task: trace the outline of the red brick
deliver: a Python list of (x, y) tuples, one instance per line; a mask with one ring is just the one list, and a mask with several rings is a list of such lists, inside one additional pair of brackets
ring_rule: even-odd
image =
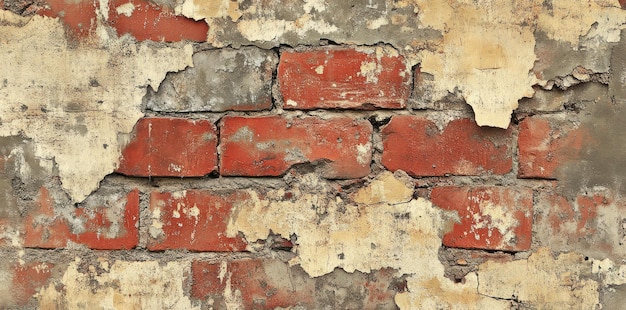
[[(213, 298), (218, 301), (218, 310), (220, 305), (219, 301), (225, 293), (226, 286), (230, 283), (230, 292), (241, 291), (242, 303), (245, 309), (269, 309), (291, 307), (299, 305), (304, 306), (314, 304), (315, 281), (304, 279), (293, 279), (289, 265), (281, 261), (273, 260), (242, 260), (228, 262), (222, 267), (220, 263), (214, 263), (195, 261), (192, 264), (193, 283), (191, 294), (193, 298), (204, 300), (208, 298)], [(225, 267), (225, 271), (220, 269)]]
[(52, 275), (53, 264), (42, 262), (32, 262), (22, 265), (17, 265), (13, 266), (12, 289), (14, 302), (22, 306), (26, 305), (31, 298), (38, 292), (40, 288), (44, 286)]
[(283, 174), (294, 165), (302, 163), (323, 163), (322, 173), (324, 177), (338, 179), (363, 177), (370, 173), (372, 126), (367, 121), (339, 118), (324, 120), (312, 117), (300, 119), (291, 119), (275, 116), (273, 117), (224, 117), (221, 125), (220, 152), (220, 169), (222, 175), (235, 176), (278, 176)]
[(281, 54), (278, 75), (280, 90), (285, 103), (284, 109), (316, 109), (320, 108), (365, 109), (382, 108), (395, 109), (404, 108), (410, 94), (411, 74), (402, 56), (379, 55), (373, 50), (368, 53), (345, 48), (339, 49), (320, 49), (302, 52), (294, 51), (286, 51)]
[(95, 33), (96, 27), (96, 10), (98, 1), (88, 0), (69, 1), (65, 0), (46, 0), (47, 8), (38, 12), (41, 15), (51, 17), (57, 17), (65, 23), (71, 37), (78, 39), (84, 38)]
[(135, 37), (139, 41), (149, 40), (156, 41), (175, 42), (185, 40), (202, 42), (207, 41), (208, 25), (204, 20), (198, 21), (174, 14), (173, 10), (165, 6), (159, 6), (152, 2), (144, 0), (134, 0), (129, 3), (134, 3), (134, 9), (131, 15), (118, 14), (117, 9), (119, 6), (130, 2), (128, 0), (112, 0), (109, 4), (109, 24), (114, 28), (120, 36), (128, 33)]
[(451, 120), (441, 132), (434, 122), (424, 118), (415, 116), (394, 116), (390, 122), (382, 131), (384, 149), (382, 159), (384, 166), (391, 171), (402, 170), (414, 176), (443, 176), (447, 174), (460, 175), (504, 174), (510, 172), (512, 167), (511, 147), (512, 143), (512, 129), (505, 130), (494, 128), (479, 127), (472, 120), (466, 119)]
[[(123, 212), (117, 215), (113, 215), (112, 206), (102, 206), (88, 213), (85, 208), (80, 208), (76, 210), (76, 216), (85, 219), (85, 232), (72, 236), (72, 240), (76, 243), (84, 244), (92, 249), (110, 250), (123, 249), (133, 249), (138, 243), (139, 236), (138, 231), (139, 209), (139, 191), (135, 189), (126, 196)], [(120, 231), (113, 237), (108, 236), (116, 231), (118, 224)]]
[(24, 246), (28, 248), (61, 248), (66, 246), (71, 234), (69, 225), (64, 219), (56, 217), (54, 210), (54, 203), (51, 198), (47, 189), (43, 187), (40, 190), (40, 195), (38, 199), (38, 209), (29, 214), (25, 220)]
[(623, 245), (626, 240), (626, 219), (621, 215), (626, 213), (626, 201), (607, 191), (592, 191), (576, 194), (569, 198), (559, 193), (549, 190), (543, 190), (538, 196), (535, 208), (535, 218), (536, 242), (542, 246), (547, 246), (556, 251), (565, 251), (576, 250), (580, 252), (603, 256), (622, 255), (623, 251)]
[[(54, 204), (46, 188), (41, 188), (38, 203), (39, 209), (32, 212), (25, 218), (24, 246), (30, 248), (61, 248), (67, 246), (68, 241), (84, 245), (92, 249), (130, 249), (135, 247), (138, 241), (139, 193), (136, 189), (130, 192), (121, 200), (111, 201), (110, 204), (94, 208), (76, 208), (72, 215), (72, 222), (75, 226), (78, 222), (83, 227), (75, 234), (68, 219), (56, 214), (54, 208)], [(125, 204), (122, 208), (120, 204)]]
[[(547, 220), (550, 224), (553, 234), (563, 235), (564, 234), (570, 235), (572, 240), (589, 237), (596, 233), (596, 228), (593, 227), (592, 223), (596, 218), (599, 208), (608, 206), (613, 200), (603, 195), (578, 195), (575, 200), (571, 202), (565, 197), (555, 193), (541, 193), (538, 200), (542, 203), (546, 203), (550, 205), (550, 211), (538, 217), (542, 220)], [(572, 233), (570, 227), (576, 227)]]
[[(287, 263), (274, 259), (252, 259), (224, 262), (212, 262), (196, 261), (192, 262), (192, 276), (191, 297), (204, 302), (209, 301), (212, 309), (225, 309), (226, 294), (241, 294), (240, 305), (243, 309), (301, 308), (306, 309), (391, 309), (395, 307), (394, 298), (395, 294), (406, 290), (406, 281), (394, 278), (396, 271), (391, 269), (373, 270), (367, 274), (358, 272), (348, 273), (342, 270), (337, 270), (330, 274), (314, 278), (309, 277), (299, 266), (291, 266)], [(342, 298), (335, 298), (335, 292), (341, 292)]]
[(530, 249), (532, 234), (532, 190), (524, 188), (486, 187), (439, 187), (433, 189), (431, 193), (431, 201), (440, 208), (457, 212), (461, 221), (454, 224), (452, 230), (444, 235), (443, 244), (449, 247), (513, 251), (521, 251)]
[(181, 177), (204, 176), (216, 170), (217, 166), (217, 134), (215, 126), (211, 122), (204, 120), (194, 120), (174, 118), (143, 118), (137, 123), (134, 133), (134, 138), (124, 149), (117, 172), (125, 175), (146, 177), (151, 176), (170, 176)]
[(582, 127), (576, 128), (572, 122), (567, 120), (551, 120), (546, 118), (536, 117), (531, 117), (523, 120), (520, 124), (518, 143), (519, 151), (519, 165), (518, 176), (521, 178), (537, 178), (556, 179), (559, 167), (569, 162), (580, 158), (585, 146), (592, 143), (590, 134)]
[(154, 251), (170, 249), (186, 249), (194, 251), (245, 251), (247, 243), (242, 237), (227, 237), (226, 231), (233, 205), (245, 199), (249, 199), (249, 195), (244, 192), (234, 192), (221, 194), (198, 190), (189, 190), (177, 193), (163, 192), (152, 192), (150, 200), (150, 209), (153, 221), (148, 242), (148, 249)]

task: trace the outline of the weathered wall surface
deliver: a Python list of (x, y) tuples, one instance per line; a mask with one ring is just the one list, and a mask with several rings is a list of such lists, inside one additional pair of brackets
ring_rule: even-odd
[(505, 0), (347, 0), (0, 0), (0, 308), (24, 309), (623, 309), (626, 302), (626, 144), (623, 121), (626, 116), (626, 2), (615, 0)]

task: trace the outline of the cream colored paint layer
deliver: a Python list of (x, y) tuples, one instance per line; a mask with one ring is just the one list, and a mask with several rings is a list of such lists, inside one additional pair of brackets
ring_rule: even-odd
[(365, 272), (386, 267), (401, 268), (437, 260), (437, 251), (441, 243), (440, 235), (445, 222), (443, 212), (424, 199), (412, 200), (404, 203), (358, 206), (323, 193), (332, 192), (326, 182), (311, 174), (303, 177), (301, 183), (319, 194), (313, 194), (301, 191), (299, 186), (289, 190), (298, 198), (294, 201), (284, 200), (285, 193), (283, 189), (270, 191), (263, 197), (253, 190), (248, 191), (253, 199), (241, 203), (234, 208), (227, 232), (229, 236), (234, 236), (239, 232), (243, 232), (248, 240), (267, 239), (270, 230), (283, 236), (288, 236), (295, 233), (298, 237), (297, 253), (299, 254), (299, 264), (312, 276), (319, 276), (332, 272), (337, 266), (351, 272), (357, 270)]
[(584, 256), (574, 253), (566, 253), (554, 258), (549, 248), (542, 248), (525, 260), (520, 260), (502, 263), (489, 261), (479, 266), (478, 277), (479, 281), (478, 292), (486, 296), (497, 298), (516, 299), (532, 308), (551, 309), (597, 309), (596, 306), (599, 302), (598, 285), (596, 281), (589, 279), (592, 273), (592, 261), (584, 261)]
[(391, 204), (406, 203), (413, 199), (413, 191), (412, 187), (408, 187), (404, 182), (396, 178), (393, 173), (386, 171), (377, 176), (367, 187), (363, 187), (354, 194), (352, 198), (355, 202), (363, 204), (373, 204), (384, 203)]
[[(184, 292), (183, 281), (190, 272), (189, 263), (171, 262), (164, 264), (154, 261), (135, 262), (119, 261), (114, 262), (111, 266), (105, 261), (100, 262), (97, 266), (89, 265), (87, 270), (81, 269), (81, 261), (77, 258), (74, 262), (70, 263), (62, 278), (51, 283), (46, 287), (42, 288), (36, 296), (39, 302), (39, 309), (56, 309), (60, 304), (62, 309), (199, 309), (199, 307), (193, 307), (189, 298)], [(60, 292), (57, 287), (64, 287)]]
[[(227, 232), (230, 237), (242, 231), (248, 240), (266, 239), (270, 231), (285, 236), (297, 234), (296, 258), (291, 263), (301, 265), (308, 274), (315, 277), (330, 273), (337, 267), (350, 272), (357, 270), (365, 272), (388, 267), (397, 269), (399, 274), (409, 274), (409, 292), (397, 295), (396, 302), (405, 309), (426, 309), (433, 305), (448, 305), (454, 309), (480, 308), (503, 309), (509, 304), (478, 295), (474, 273), (465, 284), (456, 283), (444, 277), (444, 267), (438, 259), (438, 252), (441, 245), (441, 236), (453, 221), (452, 216), (437, 208), (423, 198), (411, 199), (411, 195), (401, 194), (382, 197), (378, 194), (395, 192), (406, 193), (413, 190), (402, 182), (385, 173), (356, 195), (365, 202), (381, 202), (373, 205), (358, 205), (324, 194), (331, 192), (329, 185), (314, 175), (306, 175), (299, 179), (301, 183), (289, 191), (294, 195), (294, 200), (285, 200), (285, 190), (273, 190), (262, 196), (250, 190), (251, 199), (234, 207)], [(320, 194), (304, 193), (303, 188)], [(373, 197), (367, 198), (368, 193)], [(390, 201), (383, 201), (387, 197)]]
[(500, 300), (487, 297), (478, 294), (477, 289), (479, 283), (476, 273), (471, 272), (465, 278), (465, 283), (461, 284), (453, 283), (450, 279), (439, 277), (433, 277), (429, 279), (423, 279), (419, 276), (408, 277), (407, 283), (410, 292), (397, 294), (395, 298), (396, 304), (402, 309), (410, 310), (415, 309), (435, 309), (458, 310), (480, 310), (484, 309), (495, 310), (507, 310), (511, 309), (511, 304), (505, 300)]
[(591, 0), (581, 1), (559, 0), (553, 0), (551, 2), (552, 10), (546, 10), (539, 16), (538, 21), (537, 28), (541, 30), (554, 40), (565, 41), (570, 43), (577, 48), (582, 36), (588, 39), (596, 38), (604, 42), (618, 42), (620, 39), (620, 32), (624, 27), (626, 23), (626, 13), (621, 9), (618, 1), (606, 0)]
[[(533, 85), (546, 85), (546, 81), (537, 80), (532, 70), (535, 62), (535, 31), (545, 32), (549, 38), (570, 43), (573, 50), (582, 49), (605, 53), (606, 42), (618, 42), (620, 32), (626, 25), (626, 12), (620, 9), (617, 0), (584, 0), (580, 1), (558, 0), (551, 1), (535, 0), (524, 1), (504, 0), (415, 0), (357, 3), (382, 14), (369, 17), (365, 24), (370, 30), (391, 27), (398, 36), (414, 32), (416, 40), (404, 39), (399, 44), (385, 32), (367, 34), (367, 41), (395, 44), (412, 65), (420, 63), (421, 71), (434, 77), (433, 81), (426, 81), (432, 100), (441, 100), (450, 93), (459, 93), (473, 109), (478, 125), (508, 128), (511, 112), (517, 108), (519, 99), (534, 96)], [(339, 43), (351, 44), (359, 41), (344, 35), (347, 25), (338, 22), (326, 1), (318, 0), (255, 2), (243, 9), (235, 2), (223, 0), (187, 0), (177, 9), (180, 14), (197, 19), (205, 19), (210, 27), (207, 40), (216, 47), (239, 44), (237, 37), (261, 45), (271, 42), (275, 45), (282, 43), (297, 45), (294, 36), (306, 41), (311, 32)], [(278, 17), (276, 6), (288, 5), (301, 9), (300, 13)], [(442, 33), (442, 38), (423, 40), (419, 33), (432, 28)], [(419, 29), (407, 21), (406, 14), (412, 7), (420, 24)], [(225, 27), (219, 19), (228, 16), (237, 24), (228, 28), (229, 35), (224, 35)], [(587, 66), (591, 64), (572, 64), (572, 69), (579, 65)], [(405, 14), (394, 14), (395, 10)]]
[(222, 17), (229, 16), (234, 21), (238, 20), (241, 17), (242, 13), (239, 9), (239, 1), (225, 0), (186, 0), (176, 6), (175, 10), (176, 14), (182, 15), (197, 20), (208, 18)]
[(531, 73), (535, 59), (533, 29), (524, 23), (532, 24), (533, 2), (525, 2), (525, 6), (510, 0), (508, 1), (480, 1), (477, 5), (470, 1), (418, 1), (424, 26), (443, 31), (443, 38), (440, 49), (436, 51), (426, 51), (422, 53), (421, 70), (435, 76), (434, 90), (435, 98), (443, 98), (446, 94), (458, 91), (472, 108), (478, 125), (505, 128), (509, 126), (511, 112), (518, 107), (517, 101), (524, 97), (531, 97), (534, 93), (532, 86), (537, 82)]
[(36, 145), (36, 156), (45, 159), (54, 159), (57, 164), (63, 187), (74, 201), (81, 201), (98, 187), (100, 181), (115, 169), (119, 158), (124, 134), (130, 133), (137, 120), (143, 116), (140, 107), (147, 85), (156, 90), (167, 72), (180, 70), (192, 65), (192, 45), (174, 47), (160, 47), (110, 40), (106, 46), (96, 47), (82, 46), (70, 47), (65, 37), (63, 27), (57, 19), (35, 16), (27, 22), (5, 11), (0, 11), (0, 67), (14, 69), (0, 71), (0, 118), (2, 122), (0, 136), (23, 135), (33, 140)]

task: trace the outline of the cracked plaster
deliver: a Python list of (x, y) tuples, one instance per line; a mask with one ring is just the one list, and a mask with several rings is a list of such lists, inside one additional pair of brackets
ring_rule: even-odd
[(130, 133), (137, 120), (143, 116), (140, 107), (148, 85), (156, 90), (167, 72), (181, 70), (192, 65), (192, 46), (180, 44), (174, 47), (159, 47), (154, 44), (126, 42), (122, 39), (109, 39), (104, 46), (79, 45), (74, 47), (67, 41), (62, 24), (57, 19), (35, 16), (28, 18), (19, 17), (7, 11), (0, 11), (0, 66), (19, 70), (0, 70), (0, 99), (1, 137), (22, 135), (33, 140), (36, 157), (48, 160), (54, 159), (64, 189), (74, 201), (82, 201), (93, 191), (97, 189), (101, 180), (115, 169), (120, 155), (120, 149), (124, 144), (124, 136)]

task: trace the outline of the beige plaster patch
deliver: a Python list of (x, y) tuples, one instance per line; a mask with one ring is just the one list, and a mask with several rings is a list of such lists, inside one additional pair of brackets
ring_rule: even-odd
[(479, 282), (478, 292), (483, 295), (496, 298), (515, 299), (533, 308), (554, 309), (596, 309), (599, 302), (598, 282), (589, 279), (592, 273), (592, 261), (584, 261), (584, 256), (574, 253), (565, 253), (554, 257), (549, 248), (542, 248), (525, 260), (519, 260), (508, 262), (498, 262), (488, 261), (479, 266), (478, 275)]
[[(41, 289), (36, 296), (39, 302), (39, 309), (55, 309), (59, 305), (63, 305), (62, 309), (200, 309), (193, 306), (189, 298), (184, 291), (185, 275), (190, 273), (190, 263), (176, 262), (169, 262), (163, 265), (156, 261), (131, 262), (123, 261), (115, 261), (110, 267), (108, 262), (102, 262), (97, 266), (90, 265), (87, 271), (80, 271), (81, 260), (77, 258), (74, 262), (70, 263), (62, 278)], [(62, 292), (57, 290), (60, 284), (63, 288)], [(104, 271), (97, 272), (97, 267)]]
[(54, 159), (57, 164), (62, 185), (74, 201), (81, 201), (99, 186), (99, 182), (116, 168), (124, 140), (124, 134), (130, 133), (134, 125), (143, 115), (140, 108), (146, 85), (156, 90), (167, 72), (180, 70), (192, 65), (192, 45), (179, 45), (175, 47), (158, 47), (142, 43), (127, 43), (115, 40), (109, 40), (105, 46), (69, 46), (61, 23), (56, 19), (34, 16), (27, 23), (17, 26), (10, 25), (19, 17), (3, 11), (0, 20), (0, 67), (17, 69), (0, 71), (0, 99), (3, 103), (0, 107), (0, 136), (22, 135), (33, 140), (36, 146), (36, 156), (45, 159)]
[(443, 40), (440, 50), (422, 52), (421, 70), (435, 76), (434, 97), (442, 98), (448, 93), (453, 93), (458, 90), (469, 105), (473, 108), (477, 125), (505, 128), (509, 126), (511, 112), (518, 107), (517, 101), (524, 97), (531, 97), (534, 93), (532, 86), (537, 83), (531, 72), (535, 60), (533, 28), (524, 24), (531, 23), (533, 8), (531, 1), (524, 7), (510, 0), (506, 1), (481, 1), (478, 5), (465, 1), (439, 1), (435, 4), (431, 1), (418, 1), (424, 26), (443, 31)]

